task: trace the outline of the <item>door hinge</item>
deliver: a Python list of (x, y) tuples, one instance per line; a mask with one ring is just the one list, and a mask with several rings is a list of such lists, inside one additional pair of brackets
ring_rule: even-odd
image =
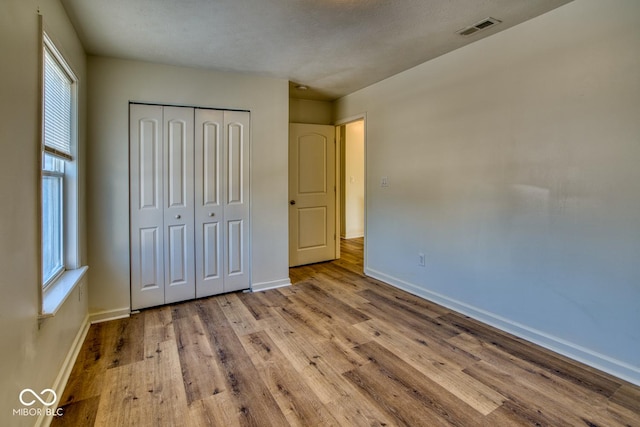
[(333, 238), (335, 242), (336, 239), (336, 234), (334, 232)]

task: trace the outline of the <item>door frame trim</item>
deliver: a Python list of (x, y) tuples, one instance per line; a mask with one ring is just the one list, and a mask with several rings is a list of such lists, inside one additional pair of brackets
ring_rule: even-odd
[[(343, 119), (337, 120), (334, 124), (335, 128), (336, 146), (336, 213), (336, 230), (338, 235), (341, 228), (341, 217), (342, 183), (340, 175), (342, 159), (341, 155), (343, 142), (340, 137), (340, 128), (354, 122), (363, 120), (364, 154), (364, 197), (365, 201), (364, 218), (364, 241), (363, 256), (364, 266), (367, 267), (367, 250), (366, 246), (367, 224), (367, 169), (367, 113), (363, 112)], [(340, 238), (336, 238), (336, 259), (340, 259)]]

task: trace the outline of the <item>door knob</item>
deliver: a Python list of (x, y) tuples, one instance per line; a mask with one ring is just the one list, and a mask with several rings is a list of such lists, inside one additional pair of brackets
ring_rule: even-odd
[(209, 217), (214, 217), (215, 215), (215, 213), (211, 212), (207, 215), (209, 215)]
[(296, 203), (296, 201), (294, 200), (290, 200), (290, 205), (295, 205)]
[(181, 215), (177, 214), (179, 215), (175, 215), (176, 220), (177, 219), (180, 219), (181, 217)]

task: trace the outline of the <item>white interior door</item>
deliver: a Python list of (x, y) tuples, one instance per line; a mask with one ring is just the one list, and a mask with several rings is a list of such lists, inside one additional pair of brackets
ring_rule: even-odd
[(164, 304), (164, 203), (163, 180), (164, 173), (163, 152), (163, 111), (161, 106), (130, 104), (130, 204), (131, 214), (130, 219), (131, 297), (133, 309)]
[(336, 189), (335, 184), (335, 139), (333, 126), (304, 124), (290, 124), (289, 159), (289, 242), (290, 266), (294, 266), (335, 259), (335, 241), (336, 237), (335, 218)]
[(196, 202), (195, 215), (196, 237), (196, 296), (200, 297), (250, 288), (249, 267), (249, 167), (250, 113), (243, 112), (201, 109), (197, 109), (195, 117), (195, 141), (195, 186)]
[(164, 211), (165, 243), (165, 304), (195, 298), (194, 227), (194, 109), (182, 107), (164, 107), (163, 117), (164, 129), (164, 195), (165, 207)]

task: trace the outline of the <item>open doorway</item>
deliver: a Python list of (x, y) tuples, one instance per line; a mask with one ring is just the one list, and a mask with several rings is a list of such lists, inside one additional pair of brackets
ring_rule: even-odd
[(340, 142), (339, 147), (339, 180), (340, 185), (339, 198), (339, 233), (342, 248), (346, 244), (351, 247), (364, 247), (366, 209), (365, 188), (366, 177), (365, 168), (365, 121), (363, 116), (337, 124), (337, 138)]

